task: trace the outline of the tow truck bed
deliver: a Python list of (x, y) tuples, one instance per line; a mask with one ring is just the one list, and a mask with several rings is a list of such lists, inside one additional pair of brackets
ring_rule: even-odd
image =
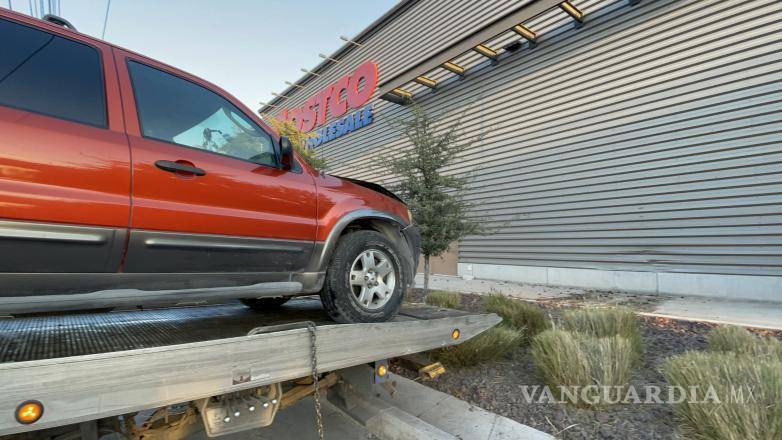
[[(301, 298), (292, 300), (278, 311), (261, 314), (238, 304), (226, 305), (0, 319), (0, 435), (4, 435), (70, 424), (193, 400), (306, 376), (311, 372), (311, 335), (302, 323), (310, 320), (317, 325), (318, 371), (324, 372), (454, 344), (468, 339), (498, 323), (501, 319), (492, 314), (473, 314), (418, 305), (405, 305), (395, 321), (375, 324), (336, 324), (327, 318), (318, 299)], [(45, 409), (43, 417), (33, 425), (21, 425), (14, 418), (16, 406), (30, 398), (42, 402)], [(264, 332), (247, 337), (249, 331), (264, 326)], [(459, 329), (461, 336), (457, 341), (451, 338), (453, 329)]]

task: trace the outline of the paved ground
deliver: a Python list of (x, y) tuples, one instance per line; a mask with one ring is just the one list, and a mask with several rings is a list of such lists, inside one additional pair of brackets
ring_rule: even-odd
[[(565, 299), (572, 296), (581, 297), (600, 296), (601, 300), (607, 302), (621, 301), (631, 296), (634, 303), (639, 303), (639, 299), (644, 300), (641, 309), (646, 315), (671, 317), (678, 319), (742, 325), (752, 327), (782, 330), (782, 302), (771, 303), (746, 301), (741, 302), (715, 298), (674, 296), (639, 294), (629, 294), (618, 292), (597, 292), (591, 289), (546, 286), (487, 280), (464, 280), (458, 277), (435, 275), (430, 278), (430, 288), (434, 290), (444, 290), (479, 294), (497, 292), (522, 299), (537, 300)], [(422, 277), (420, 273), (416, 280), (417, 287), (423, 287)]]

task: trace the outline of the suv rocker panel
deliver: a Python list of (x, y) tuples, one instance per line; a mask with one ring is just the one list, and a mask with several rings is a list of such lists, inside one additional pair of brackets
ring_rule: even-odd
[[(0, 273), (0, 282), (5, 288), (0, 297), (0, 313), (21, 313), (46, 310), (73, 310), (98, 307), (114, 307), (161, 304), (186, 304), (216, 302), (232, 299), (306, 295), (319, 292), (323, 286), (326, 268), (338, 241), (345, 229), (352, 223), (359, 220), (379, 220), (385, 228), (384, 233), (397, 235), (406, 244), (404, 237), (405, 222), (393, 214), (373, 209), (361, 209), (345, 214), (332, 229), (326, 241), (313, 243), (293, 240), (259, 239), (202, 234), (185, 234), (154, 231), (131, 231), (131, 238), (143, 246), (168, 246), (174, 249), (194, 249), (202, 254), (208, 246), (218, 251), (225, 246), (237, 248), (266, 248), (273, 251), (310, 248), (305, 254), (309, 261), (301, 271), (241, 272), (199, 272), (153, 273), (149, 272), (93, 273), (20, 273), (8, 272)], [(18, 222), (5, 222), (1, 224), (30, 225), (55, 231), (80, 231), (81, 235), (72, 235), (73, 239), (86, 236), (97, 237), (95, 231), (106, 233), (114, 228), (91, 228)], [(410, 247), (403, 245), (404, 251), (411, 255)], [(414, 264), (406, 270), (415, 271), (415, 262), (410, 258)], [(68, 237), (63, 234), (53, 234), (52, 237)], [(0, 235), (0, 245), (5, 241)]]

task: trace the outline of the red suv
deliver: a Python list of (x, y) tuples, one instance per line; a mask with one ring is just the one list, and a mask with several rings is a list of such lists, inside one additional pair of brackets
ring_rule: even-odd
[(321, 174), (296, 157), (287, 138), (280, 138), (253, 112), (219, 87), (172, 67), (62, 27), (6, 10), (0, 10), (0, 255), (0, 314), (167, 303), (199, 303), (238, 298), (254, 309), (276, 306), (293, 296), (319, 293), (330, 316), (340, 322), (368, 322), (393, 318), (415, 273), (421, 239), (403, 202), (378, 185)]

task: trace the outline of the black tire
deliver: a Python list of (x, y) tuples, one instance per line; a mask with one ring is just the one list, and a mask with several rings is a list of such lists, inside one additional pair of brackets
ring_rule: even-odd
[[(362, 230), (345, 234), (338, 243), (328, 267), (324, 286), (320, 294), (325, 310), (334, 321), (341, 323), (355, 323), (382, 322), (394, 319), (402, 303), (406, 287), (409, 283), (409, 276), (403, 264), (402, 255), (398, 245), (380, 233), (368, 230)], [(350, 285), (350, 276), (351, 266), (358, 256), (370, 249), (379, 250), (387, 255), (393, 267), (396, 282), (390, 298), (380, 309), (370, 310), (360, 304)]]
[(271, 297), (267, 298), (244, 298), (240, 299), (241, 302), (252, 309), (258, 311), (265, 311), (277, 308), (289, 301), (292, 297)]

